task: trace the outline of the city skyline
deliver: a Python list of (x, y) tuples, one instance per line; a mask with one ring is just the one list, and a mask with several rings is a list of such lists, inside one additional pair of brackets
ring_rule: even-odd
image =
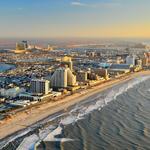
[(102, 37), (106, 38), (117, 37), (133, 38), (131, 37), (150, 38), (150, 32), (149, 27), (150, 23), (148, 14), (150, 13), (150, 1), (144, 0), (91, 0), (64, 0), (60, 1), (46, 0), (21, 0), (23, 1), (15, 0), (2, 0), (0, 3), (0, 15), (1, 23), (0, 34), (0, 38), (14, 37), (18, 38), (27, 37), (47, 38), (52, 37)]

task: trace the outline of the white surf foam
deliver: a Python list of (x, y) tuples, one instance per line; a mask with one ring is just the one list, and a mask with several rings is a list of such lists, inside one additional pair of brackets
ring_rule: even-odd
[(60, 142), (64, 142), (75, 141), (73, 139), (67, 138), (55, 138), (54, 143), (56, 141)]
[(43, 139), (51, 132), (52, 132), (52, 129), (53, 131), (55, 127), (51, 125), (51, 126), (48, 127), (43, 129), (44, 130), (40, 130), (39, 128), (39, 134), (37, 135), (38, 134), (33, 134), (28, 137), (25, 138), (21, 143), (17, 149), (18, 150), (34, 150), (34, 145), (39, 141)]
[[(43, 141), (47, 142), (45, 141), (58, 142), (64, 142), (75, 141), (73, 139), (67, 138), (56, 138), (57, 135), (61, 135), (63, 130), (64, 129), (60, 126), (58, 126), (58, 127), (47, 135), (43, 140)], [(61, 125), (62, 125), (62, 124), (61, 123)]]
[(42, 141), (55, 141), (56, 140), (55, 136), (58, 135), (60, 135), (61, 134), (63, 129), (61, 128), (63, 127), (58, 126), (58, 127), (49, 134), (48, 134), (44, 140)]
[(21, 131), (16, 135), (11, 136), (6, 140), (8, 141), (4, 141), (0, 142), (0, 149), (1, 149), (11, 142), (18, 138), (23, 136), (30, 132), (31, 130), (31, 128), (27, 128), (26, 130), (22, 131)]
[[(0, 149), (1, 149), (11, 142), (17, 139), (18, 138), (23, 136), (30, 132), (34, 129), (40, 126), (40, 125), (45, 123), (48, 122), (52, 121), (58, 118), (63, 116), (64, 115), (66, 114), (65, 113), (52, 117), (51, 116), (44, 120), (39, 122), (39, 123), (36, 124), (31, 126), (31, 127), (28, 128), (24, 130), (19, 132), (18, 134), (10, 136), (9, 139), (8, 137), (6, 141), (4, 141), (0, 142)], [(45, 133), (46, 136), (49, 132), (48, 130), (47, 133)], [(44, 130), (43, 131), (44, 133)]]
[(61, 120), (60, 123), (60, 124), (67, 125), (68, 125), (75, 122), (76, 120), (76, 116), (71, 115), (67, 117), (66, 118)]
[[(115, 100), (117, 97), (118, 96), (132, 88), (138, 84), (150, 78), (149, 76), (144, 76), (146, 77), (137, 78), (130, 81), (126, 83), (119, 86), (120, 87), (115, 87), (109, 90), (109, 91), (105, 97), (101, 97), (101, 94), (97, 95), (93, 100), (94, 102), (96, 99), (96, 102), (88, 105), (89, 106), (84, 106), (84, 102), (83, 104), (79, 106), (79, 104), (74, 107), (68, 114), (68, 116), (66, 116), (66, 113), (60, 115), (52, 118), (51, 117), (41, 122), (42, 123), (48, 122), (56, 119), (60, 117), (60, 118), (65, 115), (66, 117), (62, 119), (61, 119), (59, 123), (65, 126), (70, 124), (74, 123), (79, 120), (84, 119), (85, 116), (90, 113), (94, 111), (95, 110), (100, 110), (110, 102), (113, 100)], [(45, 141), (55, 141), (63, 139), (67, 140), (67, 139), (63, 138), (57, 139), (59, 138), (55, 138), (55, 136), (61, 134), (63, 129), (61, 128), (63, 127), (57, 126), (59, 127), (52, 131), (48, 130), (46, 132), (42, 131), (44, 132), (42, 138), (45, 137), (44, 140)], [(25, 133), (25, 132), (20, 135), (14, 137), (11, 141), (12, 141), (18, 137), (26, 134)]]
[(122, 94), (132, 88), (144, 81), (145, 81), (150, 78), (149, 76), (143, 76), (145, 77), (140, 77), (132, 80), (126, 83), (119, 86), (120, 87), (115, 87), (110, 90), (109, 91), (105, 97), (101, 97), (101, 94), (100, 94), (93, 99), (93, 101), (95, 100), (97, 101), (93, 104), (89, 104), (89, 106), (82, 106), (76, 107), (78, 106), (77, 104), (75, 108), (71, 110), (67, 117), (62, 120), (61, 120), (60, 124), (61, 122), (64, 126), (65, 125), (71, 124), (79, 120), (84, 119), (84, 116), (94, 111), (95, 110), (100, 110), (110, 102), (113, 100), (115, 100), (117, 97), (118, 96)]
[(37, 141), (38, 143), (39, 137), (37, 135), (33, 134), (34, 135), (31, 135), (23, 140), (22, 142), (16, 150), (34, 150), (34, 146)]

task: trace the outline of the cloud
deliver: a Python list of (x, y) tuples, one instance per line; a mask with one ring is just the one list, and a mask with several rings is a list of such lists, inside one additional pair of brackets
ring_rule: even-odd
[(76, 6), (88, 6), (86, 3), (82, 3), (78, 1), (74, 1), (76, 2), (72, 2), (71, 5)]
[(118, 6), (121, 4), (117, 2), (107, 2), (93, 3), (82, 3), (82, 2), (78, 0), (79, 1), (75, 1), (71, 2), (71, 4), (72, 6), (81, 7), (97, 8), (102, 7), (111, 7)]

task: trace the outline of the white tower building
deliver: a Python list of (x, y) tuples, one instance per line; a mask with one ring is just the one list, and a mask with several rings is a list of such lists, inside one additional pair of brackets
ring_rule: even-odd
[(49, 81), (48, 80), (40, 79), (35, 79), (31, 81), (31, 92), (33, 93), (40, 94), (38, 93), (44, 94), (48, 94), (49, 92)]
[(62, 88), (66, 88), (68, 86), (74, 86), (76, 83), (76, 76), (74, 75), (73, 74), (69, 68), (61, 67), (57, 69), (56, 70), (54, 73), (51, 78), (51, 87)]
[(68, 68), (67, 69), (67, 85), (70, 86), (74, 86), (76, 83), (76, 77), (77, 76), (73, 75), (72, 71)]
[(56, 70), (52, 76), (51, 79), (51, 86), (54, 87), (67, 87), (67, 70), (64, 68), (63, 67), (56, 69)]

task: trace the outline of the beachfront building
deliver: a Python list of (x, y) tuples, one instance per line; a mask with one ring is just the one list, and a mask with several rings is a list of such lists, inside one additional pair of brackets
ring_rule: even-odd
[(52, 76), (50, 81), (52, 81), (50, 83), (51, 87), (59, 87), (66, 88), (67, 86), (67, 72), (66, 68), (61, 67), (57, 69), (56, 70)]
[(69, 86), (75, 86), (76, 84), (76, 77), (69, 68), (63, 67), (61, 67), (57, 69), (56, 70), (53, 75), (52, 74), (50, 85), (51, 83), (51, 87), (56, 88), (67, 88)]
[(91, 72), (89, 73), (88, 74), (88, 79), (91, 80), (100, 80), (100, 77), (95, 73)]
[(108, 69), (108, 73), (112, 76), (116, 76), (121, 74), (125, 74), (131, 72), (133, 67), (133, 65), (125, 64), (112, 64)]
[(82, 82), (86, 82), (88, 80), (87, 77), (87, 72), (83, 71), (78, 71), (80, 72), (77, 72), (76, 78), (77, 76), (77, 81)]
[(49, 90), (49, 86), (50, 84), (48, 80), (40, 79), (33, 79), (31, 82), (31, 92), (37, 94), (48, 94), (50, 89)]
[(135, 65), (138, 66), (142, 66), (142, 60), (138, 58), (136, 59), (135, 60)]
[(96, 68), (95, 67), (94, 72), (101, 77), (105, 78), (103, 79), (108, 79), (109, 77), (108, 70), (106, 69), (100, 68)]
[(147, 57), (143, 57), (142, 60), (142, 66), (148, 66), (149, 62), (148, 64), (148, 58)]
[(145, 54), (141, 57), (142, 59), (142, 66), (147, 67), (145, 66), (149, 66), (150, 62), (150, 52), (146, 52), (148, 53), (143, 53)]
[(76, 77), (68, 67), (67, 69), (67, 86), (75, 86), (76, 84)]
[(126, 59), (126, 64), (135, 66), (135, 58), (136, 60), (135, 56), (127, 56)]

